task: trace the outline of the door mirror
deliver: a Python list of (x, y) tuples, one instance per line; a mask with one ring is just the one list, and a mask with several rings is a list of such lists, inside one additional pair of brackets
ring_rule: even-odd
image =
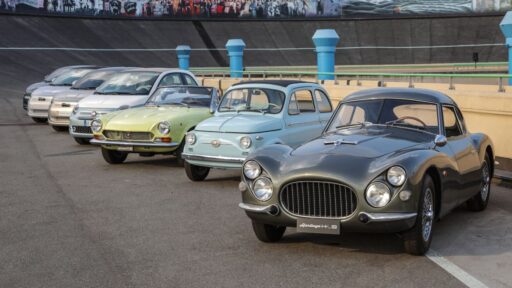
[(447, 138), (443, 135), (436, 135), (434, 142), (434, 143), (436, 146), (437, 147), (442, 147), (446, 145), (447, 143)]
[(72, 86), (74, 86), (77, 82), (79, 80), (76, 80), (72, 82)]

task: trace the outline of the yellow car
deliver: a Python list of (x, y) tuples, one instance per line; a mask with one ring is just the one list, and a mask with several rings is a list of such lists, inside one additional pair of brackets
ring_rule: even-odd
[(145, 105), (141, 107), (118, 111), (106, 114), (92, 121), (91, 126), (94, 136), (90, 144), (101, 145), (103, 158), (110, 164), (119, 164), (126, 160), (128, 153), (137, 153), (141, 156), (152, 156), (156, 154), (174, 154), (177, 158), (179, 164), (184, 164), (181, 155), (183, 149), (186, 132), (193, 130), (198, 123), (212, 116), (218, 104), (219, 93), (215, 88), (191, 86), (170, 86), (168, 87), (160, 87), (148, 100)]

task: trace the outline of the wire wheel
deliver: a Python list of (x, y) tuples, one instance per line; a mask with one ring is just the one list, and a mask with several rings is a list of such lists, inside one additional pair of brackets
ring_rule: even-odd
[(429, 187), (425, 190), (424, 197), (423, 205), (422, 220), (422, 233), (423, 239), (425, 242), (429, 241), (432, 229), (433, 217), (434, 213), (433, 206), (433, 196), (432, 191)]

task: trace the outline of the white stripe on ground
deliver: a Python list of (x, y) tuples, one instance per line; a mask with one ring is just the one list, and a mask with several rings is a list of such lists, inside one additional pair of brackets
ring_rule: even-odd
[(447, 259), (434, 250), (430, 249), (426, 254), (426, 258), (427, 257), (436, 264), (470, 288), (489, 288), (487, 286), (477, 279), (471, 275), (466, 272), (458, 266)]

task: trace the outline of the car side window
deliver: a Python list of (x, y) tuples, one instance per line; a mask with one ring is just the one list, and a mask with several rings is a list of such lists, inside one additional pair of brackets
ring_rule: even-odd
[(447, 106), (443, 106), (443, 111), (444, 125), (446, 136), (447, 137), (454, 137), (462, 135), (463, 133), (455, 111), (454, 107)]
[(315, 90), (315, 98), (318, 105), (319, 112), (322, 113), (327, 113), (332, 112), (332, 106), (328, 97), (323, 91), (319, 90)]
[(159, 87), (163, 86), (182, 85), (183, 85), (183, 83), (181, 77), (179, 73), (171, 73), (173, 74), (169, 74), (163, 77), (159, 84)]
[(464, 119), (462, 114), (459, 108), (457, 107), (455, 107), (455, 111), (458, 117), (460, 126), (462, 130), (463, 133), (466, 133), (467, 129), (465, 125)]
[(289, 105), (288, 111), (290, 115), (294, 115), (302, 113), (306, 113), (315, 112), (315, 105), (313, 100), (313, 96), (310, 90), (296, 90), (292, 95)]
[(184, 73), (181, 75), (183, 75), (185, 82), (186, 85), (197, 86), (198, 84), (196, 82), (190, 75)]

